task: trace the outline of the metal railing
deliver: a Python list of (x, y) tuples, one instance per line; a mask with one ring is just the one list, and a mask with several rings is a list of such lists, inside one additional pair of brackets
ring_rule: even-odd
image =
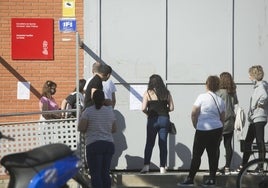
[[(4, 156), (8, 154), (27, 151), (40, 146), (52, 143), (63, 143), (69, 146), (72, 150), (76, 150), (79, 146), (78, 145), (80, 142), (80, 134), (77, 130), (77, 118), (68, 118), (66, 119), (57, 119), (42, 121), (13, 122), (0, 123), (0, 131), (4, 134), (13, 137), (16, 141), (10, 141), (2, 139), (0, 145), (0, 160)], [(24, 115), (37, 114), (41, 112), (34, 112), (32, 113), (17, 113), (16, 116)], [(4, 168), (0, 165), (0, 175), (4, 175)], [(9, 116), (15, 115), (13, 114), (2, 114), (0, 117)]]

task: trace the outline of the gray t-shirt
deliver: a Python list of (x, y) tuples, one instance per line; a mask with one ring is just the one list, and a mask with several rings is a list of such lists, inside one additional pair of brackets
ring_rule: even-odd
[(225, 120), (223, 130), (223, 134), (231, 133), (234, 130), (235, 114), (234, 108), (235, 104), (238, 104), (238, 101), (236, 93), (234, 94), (228, 94), (226, 89), (221, 89), (217, 91), (216, 94), (222, 98), (224, 100), (225, 104)]
[(113, 142), (112, 130), (112, 126), (115, 120), (116, 120), (115, 115), (113, 109), (106, 106), (102, 106), (100, 109), (96, 109), (94, 104), (93, 106), (87, 107), (83, 112), (80, 118), (82, 121), (82, 119), (86, 119), (88, 123), (87, 130), (85, 135), (86, 139), (86, 145), (102, 140), (103, 141)]

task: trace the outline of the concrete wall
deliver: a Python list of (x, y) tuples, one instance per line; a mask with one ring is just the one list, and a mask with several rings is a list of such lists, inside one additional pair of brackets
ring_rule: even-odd
[[(112, 167), (116, 169), (140, 169), (143, 164), (143, 154), (146, 136), (146, 116), (139, 110), (130, 110), (133, 105), (130, 99), (130, 94), (134, 86), (134, 93), (139, 101), (141, 96), (135, 93), (135, 88), (146, 85), (151, 74), (160, 74), (164, 80), (172, 94), (175, 102), (175, 111), (171, 113), (171, 120), (175, 122), (178, 132), (176, 136), (169, 136), (169, 145), (168, 168), (173, 169), (189, 169), (194, 134), (194, 130), (191, 124), (190, 117), (192, 105), (198, 94), (205, 92), (204, 83), (208, 75), (217, 75), (224, 71), (232, 73), (237, 84), (237, 89), (240, 105), (247, 111), (252, 88), (248, 76), (248, 69), (251, 65), (261, 64), (267, 72), (268, 64), (268, 24), (267, 9), (268, 1), (258, 0), (176, 0), (101, 0), (89, 0), (84, 2), (84, 42), (86, 46), (84, 54), (84, 74), (86, 78), (90, 76), (91, 66), (94, 61), (100, 60), (112, 66), (114, 71), (111, 79), (117, 84), (117, 103), (115, 107), (119, 123), (119, 132), (115, 134), (116, 146), (116, 152)], [(241, 162), (239, 143), (235, 135), (234, 144), (235, 153), (233, 160), (233, 168)], [(152, 167), (156, 168), (159, 164), (159, 154), (157, 140), (152, 158)], [(208, 169), (207, 156), (203, 155), (201, 169)], [(221, 146), (220, 167), (224, 165), (224, 150)]]

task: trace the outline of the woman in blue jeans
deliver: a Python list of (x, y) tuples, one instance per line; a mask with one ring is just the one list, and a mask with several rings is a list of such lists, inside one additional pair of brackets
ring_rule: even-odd
[(158, 134), (158, 142), (160, 153), (160, 173), (165, 173), (165, 169), (167, 160), (167, 143), (168, 127), (170, 123), (169, 112), (174, 110), (174, 106), (172, 97), (170, 93), (167, 89), (162, 79), (159, 75), (153, 74), (149, 80), (148, 87), (147, 91), (143, 94), (142, 111), (148, 116), (147, 125), (147, 131), (146, 144), (144, 154), (144, 166), (140, 173), (147, 173), (149, 170), (149, 166), (151, 161), (152, 151), (154, 147), (157, 134)]
[(90, 170), (91, 179), (91, 183), (93, 188), (111, 188), (111, 181), (109, 173), (110, 169), (111, 160), (115, 150), (113, 137), (112, 134), (116, 129), (115, 120), (115, 115), (113, 109), (107, 106), (103, 105), (105, 100), (103, 90), (96, 90), (93, 94), (94, 105), (86, 108), (81, 115), (80, 122), (79, 120), (78, 130), (85, 133), (86, 143), (86, 153), (88, 166)]

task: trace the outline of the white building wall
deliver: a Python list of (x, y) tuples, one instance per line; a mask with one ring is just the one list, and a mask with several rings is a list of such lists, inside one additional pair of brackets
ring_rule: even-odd
[[(112, 66), (114, 72), (111, 79), (116, 83), (117, 89), (116, 95), (117, 99), (116, 110), (118, 121), (119, 130), (115, 135), (116, 153), (113, 160), (112, 169), (141, 169), (143, 164), (143, 155), (146, 137), (146, 116), (139, 110), (131, 110), (132, 104), (130, 97), (130, 86), (137, 85), (147, 85), (150, 74), (158, 74), (162, 76), (173, 96), (175, 103), (175, 111), (171, 113), (171, 120), (176, 123), (178, 135), (169, 137), (169, 144), (168, 167), (172, 169), (189, 169), (194, 134), (194, 130), (191, 124), (190, 117), (192, 105), (198, 94), (205, 92), (204, 83), (208, 75), (218, 75), (225, 70), (232, 73), (235, 79), (240, 104), (247, 112), (252, 86), (248, 78), (248, 68), (256, 63), (263, 66), (265, 71), (268, 72), (268, 14), (267, 10), (268, 0), (140, 0), (85, 0), (84, 5), (84, 35), (85, 51), (85, 78), (91, 77), (91, 66), (97, 59)], [(234, 143), (235, 154), (233, 160), (233, 167), (237, 166), (241, 160), (239, 143), (235, 136)], [(159, 165), (159, 153), (157, 140), (152, 157), (152, 167), (156, 169)], [(219, 167), (223, 166), (225, 160), (224, 156), (225, 152), (222, 145)], [(201, 169), (208, 169), (207, 157), (204, 153), (202, 162)], [(139, 100), (142, 95), (136, 95)]]

